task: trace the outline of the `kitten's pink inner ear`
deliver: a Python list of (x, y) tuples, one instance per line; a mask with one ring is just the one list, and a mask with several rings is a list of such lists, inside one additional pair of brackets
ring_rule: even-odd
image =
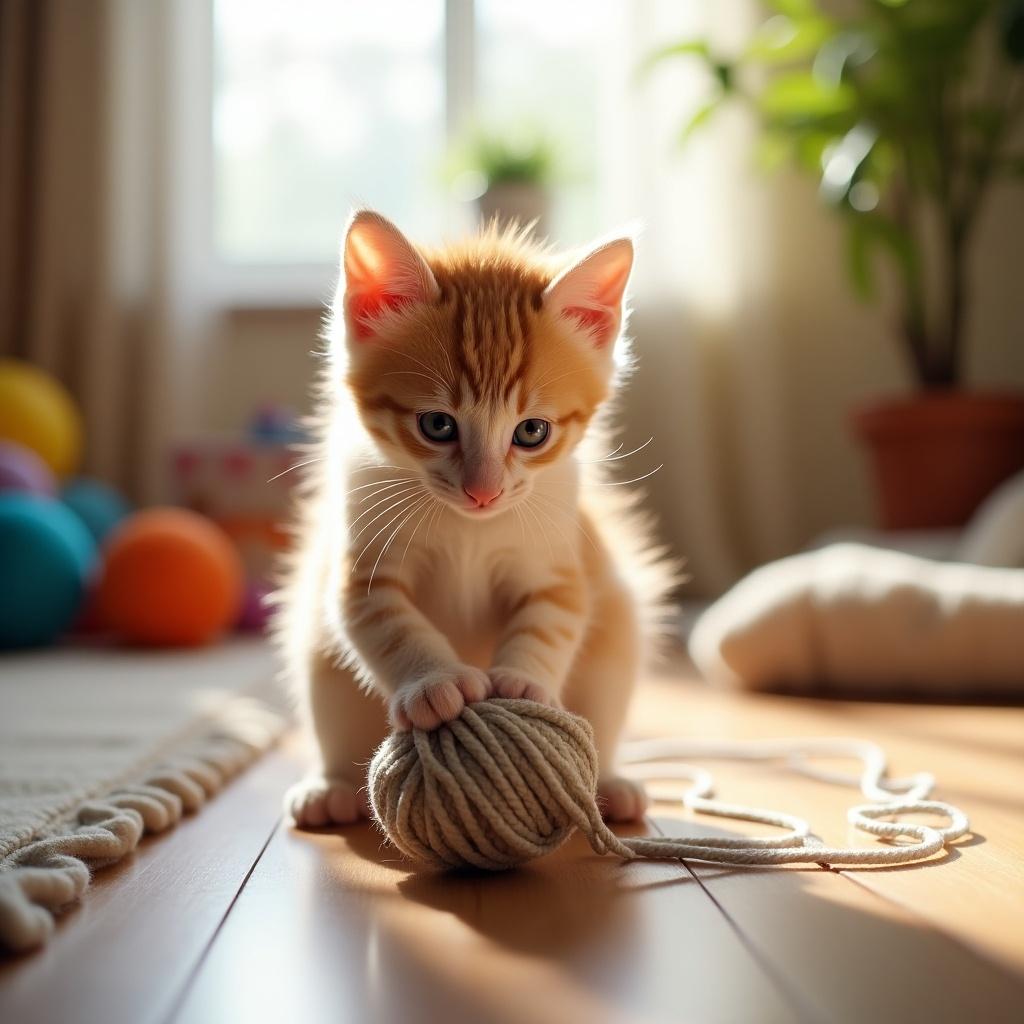
[(346, 235), (344, 252), (345, 308), (351, 318), (356, 336), (365, 339), (375, 334), (373, 320), (383, 312), (413, 303), (429, 301), (436, 293), (437, 286), (432, 274), (422, 257), (394, 225), (381, 216), (368, 211), (362, 211), (355, 216)]
[(571, 320), (589, 334), (596, 347), (602, 348), (615, 340), (621, 323), (623, 298), (633, 262), (633, 247), (630, 239), (619, 239), (602, 246), (557, 277), (546, 290), (545, 299), (558, 315)]

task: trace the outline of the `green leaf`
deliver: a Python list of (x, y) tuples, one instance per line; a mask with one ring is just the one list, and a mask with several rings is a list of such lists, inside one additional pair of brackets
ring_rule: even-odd
[(684, 125), (677, 140), (681, 146), (686, 144), (694, 132), (708, 122), (722, 103), (722, 97), (718, 96), (700, 106)]
[(722, 62), (714, 62), (712, 66), (715, 77), (723, 92), (730, 92), (733, 90), (734, 78), (734, 73), (732, 65)]
[(810, 73), (798, 72), (777, 77), (766, 86), (758, 101), (760, 109), (766, 117), (780, 121), (797, 122), (834, 116), (850, 112), (854, 107), (856, 97), (851, 87), (846, 83), (826, 84)]
[(816, 16), (799, 18), (793, 18), (783, 15), (776, 15), (766, 21), (757, 29), (745, 51), (745, 57), (767, 63), (781, 63), (794, 62), (811, 57), (835, 31), (833, 24), (826, 18)]
[(654, 67), (667, 60), (675, 58), (688, 56), (701, 58), (706, 61), (711, 61), (711, 55), (707, 43), (702, 40), (688, 40), (665, 45), (653, 51), (643, 60), (638, 69), (638, 74), (643, 76), (649, 73)]
[(799, 135), (795, 150), (795, 155), (799, 166), (804, 170), (816, 176), (820, 175), (823, 168), (823, 157), (826, 150), (829, 146), (837, 144), (842, 137), (833, 132), (821, 131), (812, 129)]
[(767, 6), (781, 13), (790, 17), (799, 17), (814, 14), (816, 5), (814, 0), (768, 0)]

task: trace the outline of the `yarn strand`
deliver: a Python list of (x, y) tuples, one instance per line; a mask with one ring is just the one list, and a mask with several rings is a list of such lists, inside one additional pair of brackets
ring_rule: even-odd
[[(410, 859), (437, 867), (509, 868), (553, 851), (578, 828), (597, 854), (612, 854), (628, 861), (637, 858), (691, 860), (720, 864), (758, 866), (809, 863), (845, 867), (909, 864), (932, 856), (969, 831), (967, 815), (951, 804), (929, 799), (936, 780), (924, 771), (902, 779), (888, 778), (885, 752), (873, 742), (847, 739), (754, 740), (728, 744), (672, 739), (643, 741), (626, 745), (619, 756), (624, 772), (650, 784), (655, 797), (666, 797), (665, 782), (677, 786), (671, 797), (699, 814), (754, 823), (782, 830), (781, 834), (759, 836), (619, 837), (604, 823), (595, 797), (599, 769), (590, 724), (574, 714), (526, 700), (493, 699), (467, 706), (459, 719), (436, 730), (392, 734), (375, 754), (369, 770), (370, 798), (376, 819), (396, 847)], [(861, 847), (829, 847), (814, 835), (809, 822), (786, 812), (729, 803), (715, 798), (713, 776), (705, 769), (684, 763), (685, 758), (783, 762), (791, 771), (833, 785), (856, 788), (867, 802), (849, 807), (846, 818), (856, 829), (883, 839), (883, 844)], [(859, 760), (859, 774), (822, 769), (811, 762), (822, 757)], [(942, 827), (895, 820), (908, 813), (946, 819)]]

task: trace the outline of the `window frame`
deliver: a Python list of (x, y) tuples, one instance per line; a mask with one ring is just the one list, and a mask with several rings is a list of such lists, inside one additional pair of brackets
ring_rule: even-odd
[[(192, 109), (183, 112), (186, 122), (202, 126), (190, 148), (193, 173), (202, 180), (201, 216), (204, 223), (202, 253), (195, 254), (204, 276), (210, 301), (217, 307), (231, 309), (320, 308), (330, 302), (337, 279), (338, 260), (307, 262), (232, 262), (221, 257), (217, 251), (215, 233), (215, 157), (213, 133), (215, 37), (214, 30), (214, 0), (202, 0), (203, 17), (194, 6), (182, 17), (182, 37), (192, 40), (193, 52), (204, 55), (205, 63), (192, 69), (205, 87), (183, 90)], [(443, 58), (445, 143), (452, 143), (471, 119), (476, 105), (476, 23), (475, 0), (444, 0)], [(458, 217), (454, 199), (449, 199), (451, 219)]]

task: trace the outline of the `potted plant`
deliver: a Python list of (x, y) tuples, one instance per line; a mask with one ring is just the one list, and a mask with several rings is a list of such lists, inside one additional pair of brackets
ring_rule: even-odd
[(541, 132), (524, 129), (510, 129), (503, 132), (472, 131), (455, 150), (453, 162), (456, 169), (452, 186), (459, 197), (476, 201), (481, 222), (488, 223), (495, 219), (501, 226), (514, 221), (522, 225), (533, 223), (539, 237), (547, 234), (551, 187), (556, 171), (555, 147)]
[(879, 490), (882, 525), (890, 529), (961, 525), (990, 490), (1024, 465), (1024, 395), (965, 390), (963, 341), (972, 297), (969, 282), (971, 250), (982, 207), (998, 180), (1024, 177), (1024, 0), (857, 0), (841, 5), (814, 0), (776, 0), (740, 55), (725, 58), (705, 40), (689, 40), (664, 47), (650, 57), (650, 65), (672, 58), (700, 59), (709, 69), (713, 92), (684, 129), (684, 139), (731, 99), (746, 101), (758, 115), (763, 155), (771, 161), (789, 160), (818, 179), (820, 196), (844, 219), (846, 264), (855, 289), (864, 299), (876, 296), (875, 265), (878, 258), (888, 262), (896, 293), (893, 329), (917, 385), (917, 395), (876, 401), (852, 412), (853, 429), (870, 449)]

